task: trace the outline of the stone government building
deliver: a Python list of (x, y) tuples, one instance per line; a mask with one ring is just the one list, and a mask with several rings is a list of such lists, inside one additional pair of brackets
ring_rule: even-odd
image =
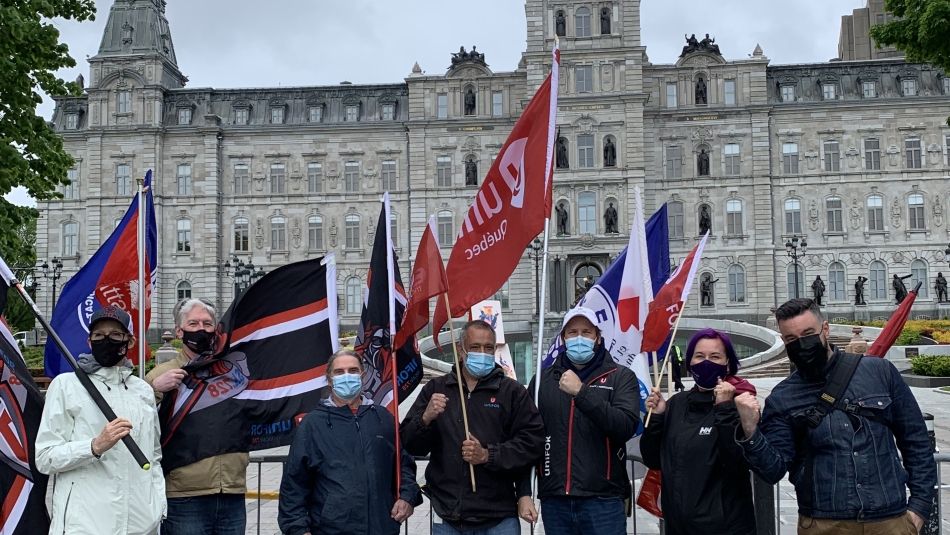
[[(799, 261), (798, 292), (809, 296), (816, 275), (827, 285), (823, 301), (830, 318), (884, 319), (893, 309), (892, 275), (925, 281), (913, 315), (935, 317), (939, 314), (933, 285), (938, 271), (946, 270), (948, 231), (950, 78), (937, 69), (892, 58), (772, 66), (760, 46), (740, 60), (726, 60), (713, 38), (688, 38), (682, 56), (653, 64), (640, 40), (640, 1), (526, 0), (527, 45), (516, 71), (494, 72), (475, 48), (448, 55), (445, 74), (426, 74), (416, 65), (404, 80), (390, 84), (236, 89), (190, 88), (178, 68), (163, 0), (115, 0), (82, 97), (58, 99), (53, 121), (76, 161), (62, 200), (39, 202), (38, 258), (62, 257), (68, 279), (106, 238), (127, 207), (138, 177), (153, 168), (159, 232), (160, 275), (153, 329), (170, 329), (172, 304), (186, 295), (207, 298), (226, 308), (235, 294), (224, 263), (235, 256), (269, 271), (282, 264), (335, 252), (338, 264), (341, 320), (346, 331), (357, 324), (381, 192), (391, 191), (394, 234), (405, 278), (428, 215), (436, 214), (445, 257), (480, 182), (521, 111), (550, 68), (550, 48), (559, 33), (562, 57), (554, 201), (558, 211), (551, 221), (549, 311), (565, 311), (588, 282), (600, 275), (626, 243), (634, 186), (643, 188), (648, 212), (668, 202), (673, 261), (680, 262), (707, 226), (712, 235), (699, 273), (711, 282), (710, 299), (702, 304), (697, 287), (687, 314), (764, 323), (772, 307), (795, 294), (795, 269), (784, 245), (793, 235), (808, 239), (807, 254)], [(535, 310), (535, 262), (528, 255), (500, 294), (509, 321), (527, 329)], [(855, 306), (855, 280), (865, 276), (865, 305)]]

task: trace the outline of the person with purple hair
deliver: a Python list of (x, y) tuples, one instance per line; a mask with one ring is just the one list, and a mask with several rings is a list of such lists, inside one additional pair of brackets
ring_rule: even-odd
[(675, 394), (667, 401), (656, 387), (645, 403), (654, 411), (650, 422), (639, 443), (643, 459), (648, 468), (661, 470), (661, 502), (667, 535), (682, 535), (700, 533), (708, 535), (753, 535), (756, 529), (749, 469), (740, 446), (733, 440), (740, 421), (733, 398), (739, 393), (748, 392), (755, 396), (755, 386), (736, 376), (740, 362), (727, 334), (707, 327), (697, 332), (688, 343), (685, 356), (686, 367), (696, 384), (692, 389)]

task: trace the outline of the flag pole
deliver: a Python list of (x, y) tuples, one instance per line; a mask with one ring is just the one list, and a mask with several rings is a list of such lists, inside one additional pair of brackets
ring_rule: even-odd
[(144, 177), (137, 178), (138, 187), (137, 236), (138, 276), (138, 310), (137, 349), (139, 365), (139, 376), (144, 379), (145, 375), (146, 345), (145, 314), (149, 299), (145, 292), (145, 259), (146, 249), (145, 242), (146, 238), (145, 197)]
[(538, 309), (538, 329), (536, 359), (534, 401), (537, 406), (539, 398), (540, 376), (542, 363), (543, 347), (543, 334), (545, 315), (545, 308), (548, 270), (547, 271), (548, 263), (549, 229), (549, 217), (545, 218), (542, 260), (542, 272), (539, 302), (537, 303)]
[[(93, 384), (86, 373), (78, 364), (75, 358), (60, 337), (42, 314), (36, 304), (26, 291), (20, 281), (16, 279), (4, 260), (0, 257), (0, 274), (17, 292), (29, 307), (36, 318), (47, 332), (72, 368), (76, 377), (105, 417), (110, 422), (117, 418), (116, 414)], [(120, 439), (132, 455), (138, 465), (144, 470), (149, 470), (151, 465), (130, 434)]]
[[(660, 372), (660, 378), (664, 374), (670, 357), (671, 350), (674, 344), (675, 338), (680, 320), (683, 315), (683, 310), (680, 311), (674, 324), (670, 338), (670, 342), (667, 347), (666, 354)], [(644, 425), (644, 429), (649, 425), (653, 412), (652, 407), (648, 412)], [(659, 390), (659, 382), (657, 382), (656, 389)], [(685, 308), (685, 302), (684, 304), (684, 310)]]
[[(452, 323), (453, 321), (452, 313), (449, 299), (447, 291), (443, 295), (445, 302), (446, 309), (448, 312), (448, 322), (452, 348), (453, 348), (454, 362), (457, 378), (459, 393), (459, 400), (462, 411), (465, 436), (470, 438), (469, 424), (463, 388), (463, 379), (459, 360), (456, 340)], [(472, 492), (476, 493), (476, 486), (473, 465), (469, 464), (469, 468)]]
[(400, 500), (401, 476), (401, 454), (398, 382), (397, 349), (394, 345), (396, 332), (395, 311), (395, 272), (393, 262), (393, 252), (391, 230), (391, 221), (389, 197), (389, 191), (384, 193), (383, 199), (386, 235), (386, 249), (388, 289), (389, 337), (393, 403), (393, 414), (395, 426), (395, 444), (396, 498)]

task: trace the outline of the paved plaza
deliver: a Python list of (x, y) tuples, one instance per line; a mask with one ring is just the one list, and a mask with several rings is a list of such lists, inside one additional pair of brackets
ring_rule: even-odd
[[(937, 442), (941, 452), (950, 452), (950, 395), (925, 388), (911, 388), (923, 411), (934, 415)], [(248, 521), (247, 534), (274, 535), (280, 533), (277, 524), (277, 499), (268, 499), (259, 501), (247, 500)], [(260, 464), (252, 462), (248, 470), (248, 489), (255, 491), (259, 488), (267, 495), (278, 490), (282, 469), (279, 463), (266, 463)], [(797, 515), (794, 490), (786, 478), (778, 487), (780, 503), (779, 534), (794, 534)], [(637, 508), (635, 518), (629, 519), (627, 533), (646, 534), (660, 534), (659, 525), (655, 517)], [(429, 534), (430, 513), (427, 499), (414, 513), (409, 520), (408, 534)], [(945, 490), (942, 497), (943, 516), (942, 527), (945, 533), (950, 533), (950, 495), (950, 465), (944, 463), (941, 468)], [(781, 378), (761, 378), (751, 380), (758, 390), (760, 399), (767, 396)], [(286, 452), (286, 447), (252, 454), (252, 461), (255, 455), (277, 454)], [(418, 472), (420, 483), (424, 480), (425, 463), (420, 463)], [(531, 527), (522, 522), (522, 534), (532, 534)], [(535, 527), (534, 533), (544, 534), (543, 527)], [(402, 406), (409, 407), (409, 401)]]

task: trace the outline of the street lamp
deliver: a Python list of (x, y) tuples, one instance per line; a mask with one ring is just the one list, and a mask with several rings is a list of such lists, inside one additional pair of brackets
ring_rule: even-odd
[(528, 256), (534, 260), (535, 266), (535, 288), (536, 292), (535, 308), (536, 312), (540, 310), (540, 286), (539, 275), (540, 261), (543, 255), (542, 253), (543, 245), (540, 239), (536, 237), (528, 246)]
[(234, 279), (235, 300), (256, 281), (265, 275), (265, 271), (261, 268), (255, 267), (252, 261), (246, 264), (240, 258), (235, 255), (232, 259), (224, 263), (225, 272), (230, 272), (229, 276)]
[(48, 264), (45, 260), (40, 267), (44, 279), (52, 279), (52, 299), (50, 317), (52, 317), (52, 313), (55, 308), (56, 300), (57, 282), (62, 276), (63, 263), (60, 258), (54, 257)]
[(794, 268), (794, 280), (795, 298), (800, 298), (799, 270), (798, 260), (807, 254), (807, 245), (806, 238), (802, 237), (794, 236), (784, 244), (787, 251), (787, 255), (792, 259)]

